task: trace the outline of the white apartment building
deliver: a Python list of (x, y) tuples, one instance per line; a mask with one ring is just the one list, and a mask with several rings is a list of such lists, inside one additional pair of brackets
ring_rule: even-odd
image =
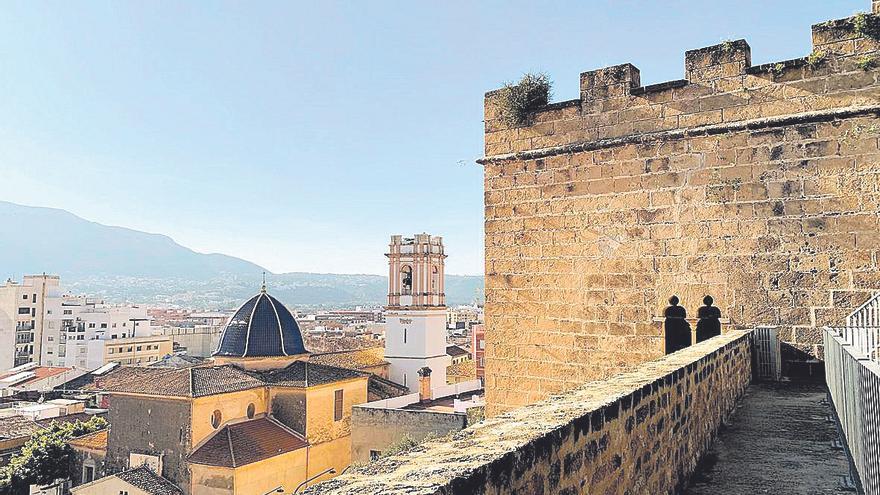
[(53, 275), (25, 275), (20, 283), (9, 279), (0, 289), (0, 371), (5, 370), (31, 362), (40, 363), (44, 344), (48, 342), (56, 343), (61, 321), (57, 319), (60, 308), (60, 277)]
[[(147, 308), (142, 306), (108, 305), (102, 301), (80, 296), (64, 295), (61, 299), (59, 321), (60, 334), (56, 340), (56, 345), (47, 341), (43, 348), (42, 361), (44, 365), (59, 365), (91, 369), (99, 367), (108, 362), (107, 348), (112, 348), (115, 343), (126, 344), (133, 338), (150, 338), (150, 350), (154, 350), (153, 345), (162, 343), (165, 339), (155, 339), (155, 335), (160, 333), (159, 329), (152, 326), (152, 320), (147, 314)], [(160, 347), (165, 351), (166, 345)], [(125, 364), (138, 364), (134, 362)]]

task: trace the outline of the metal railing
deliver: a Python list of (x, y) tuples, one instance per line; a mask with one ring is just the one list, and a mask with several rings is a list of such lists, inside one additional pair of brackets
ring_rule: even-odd
[(841, 426), (842, 431), (863, 489), (866, 495), (880, 495), (880, 364), (867, 358), (873, 347), (863, 347), (862, 334), (858, 328), (825, 328), (823, 332), (826, 378), (831, 398)]
[(878, 293), (856, 309), (846, 318), (846, 325), (849, 327), (880, 327), (880, 293)]
[(835, 328), (829, 329), (839, 335), (845, 345), (850, 346), (852, 351), (858, 359), (867, 359), (880, 364), (880, 325), (873, 327), (849, 327)]

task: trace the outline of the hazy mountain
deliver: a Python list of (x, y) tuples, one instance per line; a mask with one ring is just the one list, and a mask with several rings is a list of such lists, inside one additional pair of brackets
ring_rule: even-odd
[[(44, 272), (61, 275), (63, 286), (73, 292), (100, 296), (109, 300), (177, 304), (196, 307), (221, 308), (234, 305), (255, 292), (255, 281), (265, 269), (253, 263), (227, 255), (198, 253), (178, 244), (167, 236), (100, 224), (83, 219), (64, 210), (25, 206), (0, 201), (0, 220), (7, 230), (0, 238), (0, 276), (20, 279), (21, 275)], [(269, 275), (272, 292), (285, 303), (296, 306), (335, 306), (383, 303), (387, 286), (386, 277), (374, 275), (287, 273)], [(483, 277), (447, 275), (446, 283), (448, 304), (470, 303), (483, 287)]]

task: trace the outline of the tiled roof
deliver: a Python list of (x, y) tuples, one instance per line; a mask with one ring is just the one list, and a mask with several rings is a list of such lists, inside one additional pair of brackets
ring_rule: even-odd
[(113, 475), (123, 481), (152, 495), (180, 495), (183, 493), (181, 489), (165, 478), (155, 473), (149, 468), (145, 466), (140, 467), (119, 473)]
[(376, 375), (370, 375), (368, 383), (368, 401), (382, 400), (406, 395), (410, 393), (408, 387), (380, 377)]
[(468, 351), (456, 345), (451, 345), (446, 347), (446, 351), (447, 355), (454, 357), (458, 357), (471, 354)]
[(264, 285), (262, 291), (243, 304), (229, 320), (220, 337), (219, 345), (212, 355), (219, 356), (254, 357), (283, 356), (292, 356), (306, 353), (301, 333), (296, 321), (288, 309), (278, 300), (266, 293)]
[(180, 397), (199, 397), (250, 389), (264, 386), (263, 382), (241, 369), (231, 365), (184, 368), (120, 367), (102, 377), (96, 378), (95, 385), (99, 389), (111, 392), (134, 393)]
[(384, 348), (380, 347), (373, 347), (371, 348), (359, 349), (313, 354), (309, 357), (309, 362), (313, 363), (358, 370), (362, 370), (370, 368), (390, 364), (384, 358)]
[(307, 447), (308, 443), (300, 436), (271, 418), (264, 417), (240, 423), (226, 425), (190, 454), (188, 459), (191, 463), (233, 468), (253, 463), (302, 448)]
[(447, 367), (447, 376), (463, 377), (473, 379), (477, 379), (476, 370), (476, 363), (472, 359), (468, 359)]
[(160, 360), (148, 365), (151, 367), (161, 367), (182, 368), (186, 368), (205, 364), (206, 359), (204, 358), (182, 354), (175, 354), (171, 355), (167, 355)]
[[(27, 370), (36, 374), (32, 377), (14, 384), (15, 387), (19, 387), (37, 382), (44, 379), (71, 371), (73, 368), (40, 366)], [(0, 372), (0, 379), (6, 378), (15, 375), (17, 372)]]
[(106, 451), (108, 438), (108, 430), (106, 429), (95, 432), (74, 438), (68, 441), (70, 445), (76, 448), (82, 448), (94, 450), (102, 450)]
[(27, 417), (17, 415), (6, 417), (0, 419), (0, 440), (4, 440), (28, 437), (44, 427)]
[[(95, 415), (83, 412), (80, 412), (57, 417), (37, 420), (37, 422), (41, 428), (48, 428), (54, 421), (60, 424), (71, 423), (78, 421), (83, 422), (89, 421)], [(96, 415), (106, 419), (107, 415), (106, 413), (101, 413)]]
[(258, 374), (264, 382), (270, 385), (298, 387), (310, 387), (358, 377), (367, 376), (364, 373), (348, 369), (303, 361), (296, 361), (285, 368), (278, 370), (262, 372)]

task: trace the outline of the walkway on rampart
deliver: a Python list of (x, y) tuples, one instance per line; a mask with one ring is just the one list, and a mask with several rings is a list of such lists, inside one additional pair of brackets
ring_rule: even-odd
[(686, 495), (749, 495), (765, 493), (775, 495), (853, 494), (855, 490), (846, 490), (843, 480), (849, 471), (846, 454), (842, 449), (839, 435), (834, 423), (828, 419), (832, 413), (824, 386), (812, 384), (783, 383), (779, 384), (751, 384), (727, 425), (704, 458), (687, 491)]

